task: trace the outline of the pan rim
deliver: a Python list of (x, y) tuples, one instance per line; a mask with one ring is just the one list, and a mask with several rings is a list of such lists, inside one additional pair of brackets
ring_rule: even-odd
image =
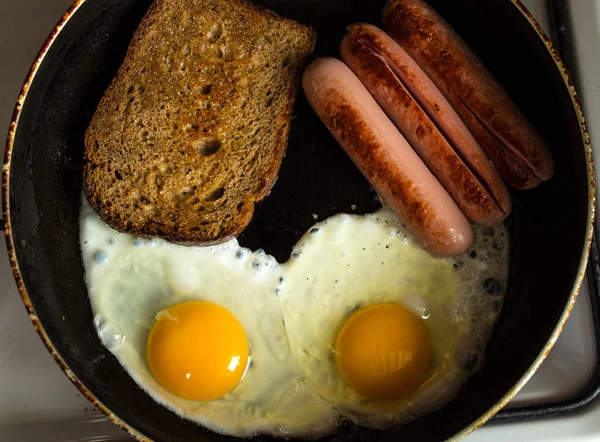
[(17, 259), (14, 240), (12, 233), (10, 210), (10, 172), (12, 161), (12, 152), (20, 116), (30, 88), (45, 57), (62, 30), (83, 4), (87, 0), (74, 0), (74, 2), (62, 16), (48, 36), (34, 60), (22, 87), (15, 106), (9, 127), (2, 172), (3, 207), (2, 208), (4, 231), (11, 268), (23, 303), (28, 313), (30, 319), (38, 334), (55, 361), (67, 377), (89, 401), (107, 416), (109, 420), (127, 432), (137, 440), (145, 442), (153, 441), (128, 424), (115, 414), (94, 395), (79, 379), (65, 362), (61, 355), (57, 351), (47, 334), (36, 313), (26, 288)]
[(561, 75), (569, 92), (576, 115), (579, 122), (586, 158), (588, 181), (588, 217), (586, 223), (586, 236), (583, 250), (580, 258), (577, 276), (575, 280), (567, 303), (556, 326), (543, 349), (523, 376), (503, 397), (483, 415), (450, 439), (450, 441), (457, 441), (465, 437), (484, 424), (509, 403), (512, 398), (520, 391), (538, 369), (553, 347), (562, 331), (570, 315), (580, 291), (587, 269), (594, 231), (596, 190), (595, 185), (595, 174), (590, 137), (579, 97), (569, 73), (552, 42), (538, 22), (520, 0), (510, 0), (514, 4), (529, 22), (545, 45)]
[[(12, 155), (18, 123), (30, 88), (46, 55), (62, 30), (86, 0), (75, 0), (71, 7), (66, 11), (43, 44), (30, 69), (17, 100), (9, 128), (2, 172), (3, 212), (4, 230), (10, 263), (20, 295), (31, 321), (50, 354), (71, 382), (80, 390), (82, 394), (114, 423), (138, 440), (151, 442), (151, 440), (115, 414), (96, 397), (75, 375), (57, 351), (46, 333), (33, 307), (20, 270), (16, 255), (10, 217), (9, 183)], [(580, 258), (578, 272), (565, 307), (556, 326), (543, 349), (522, 377), (500, 400), (477, 419), (449, 439), (454, 442), (462, 439), (487, 422), (515, 396), (537, 370), (551, 350), (563, 329), (576, 301), (585, 276), (593, 237), (595, 213), (595, 177), (590, 138), (578, 95), (570, 76), (556, 49), (540, 25), (520, 0), (510, 0), (529, 22), (545, 45), (561, 75), (569, 92), (580, 127), (586, 159), (588, 190), (588, 216), (586, 222), (586, 233), (583, 251)]]

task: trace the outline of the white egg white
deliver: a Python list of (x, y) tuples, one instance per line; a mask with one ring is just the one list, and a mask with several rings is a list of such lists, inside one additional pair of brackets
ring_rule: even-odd
[[(466, 255), (451, 259), (437, 259), (424, 252), (397, 217), (385, 208), (370, 216), (338, 215), (311, 227), (292, 250), (291, 259), (283, 265), (261, 250), (253, 252), (240, 247), (236, 240), (214, 247), (192, 247), (177, 245), (158, 239), (143, 239), (111, 230), (84, 200), (81, 221), (81, 242), (89, 295), (99, 337), (139, 386), (158, 402), (179, 415), (217, 431), (240, 437), (263, 433), (284, 436), (318, 436), (334, 431), (341, 416), (370, 427), (381, 428), (408, 421), (439, 408), (453, 398), (469, 375), (479, 370), (483, 362), (483, 352), (501, 310), (508, 269), (508, 236), (502, 223), (492, 228), (477, 228), (477, 245)], [(214, 302), (229, 310), (239, 320), (248, 336), (251, 362), (242, 380), (231, 392), (218, 400), (201, 402), (182, 399), (166, 391), (151, 375), (146, 359), (146, 339), (158, 312), (172, 305), (193, 300)], [(376, 402), (360, 396), (344, 384), (335, 366), (334, 341), (345, 320), (358, 307), (394, 301), (422, 318), (431, 336), (432, 360), (427, 382), (411, 397), (396, 401)]]
[[(219, 246), (207, 248), (179, 246), (160, 240), (146, 240), (119, 233), (110, 228), (87, 206), (82, 215), (81, 230), (82, 248), (90, 299), (101, 339), (137, 383), (158, 402), (185, 418), (195, 421), (218, 432), (241, 436), (249, 436), (259, 433), (312, 436), (330, 432), (337, 424), (338, 419), (331, 406), (317, 394), (300, 369), (291, 354), (282, 320), (281, 305), (276, 296), (282, 270), (272, 257), (240, 248), (235, 241)], [(201, 402), (183, 399), (166, 391), (152, 376), (146, 360), (146, 342), (157, 313), (171, 305), (194, 300), (214, 302), (228, 309), (241, 323), (249, 340), (250, 362), (243, 379), (230, 393), (217, 400)]]
[[(484, 337), (473, 335), (468, 327), (469, 319), (478, 321), (485, 317), (492, 324), (497, 318), (498, 310), (491, 311), (492, 297), (483, 294), (479, 281), (465, 280), (466, 270), (478, 274), (494, 275), (505, 282), (507, 269), (504, 252), (487, 256), (487, 262), (469, 257), (461, 257), (456, 260), (434, 258), (423, 250), (399, 219), (388, 209), (384, 208), (375, 214), (364, 216), (337, 215), (315, 226), (304, 235), (294, 249), (294, 258), (288, 262), (282, 298), (285, 324), (292, 352), (306, 375), (324, 398), (337, 406), (341, 414), (360, 424), (376, 428), (384, 428), (409, 421), (442, 406), (453, 396), (476, 367), (467, 371), (460, 364), (461, 358), (477, 358), (476, 365), (483, 354)], [(409, 397), (396, 400), (374, 401), (360, 395), (346, 385), (336, 367), (335, 356), (335, 341), (344, 321), (361, 307), (380, 303), (397, 303), (421, 318), (429, 332), (431, 343), (431, 360), (426, 382)], [(457, 358), (454, 353), (456, 342), (460, 342), (461, 353)], [(472, 309), (471, 301), (479, 302), (476, 311)], [(501, 225), (491, 231), (504, 230)], [(501, 299), (500, 293), (494, 298)]]

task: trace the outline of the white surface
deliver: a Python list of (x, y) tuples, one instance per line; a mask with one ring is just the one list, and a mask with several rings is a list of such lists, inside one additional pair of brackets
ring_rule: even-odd
[[(23, 307), (9, 268), (3, 241), (0, 248), (0, 371), (0, 439), (21, 442), (44, 440), (48, 442), (75, 440), (127, 440), (126, 434), (106, 420), (101, 413), (97, 412), (67, 379), (49, 355), (31, 324)], [(3, 151), (3, 140), (21, 84), (37, 51), (53, 26), (70, 4), (72, 0), (0, 0), (0, 81), (0, 143)], [(561, 338), (542, 367), (516, 398), (523, 403), (541, 399), (552, 401), (568, 396), (585, 384), (586, 377), (592, 372), (595, 348), (589, 325), (590, 320), (586, 285)], [(550, 440), (600, 440), (600, 401), (585, 411), (563, 417), (516, 423), (489, 424), (468, 437), (467, 441)], [(570, 0), (578, 6), (573, 13), (578, 32), (578, 53), (582, 68), (580, 92), (583, 96), (584, 105), (589, 121), (600, 124), (600, 70), (594, 67), (600, 52), (599, 15), (598, 0)], [(523, 1), (542, 23), (546, 23), (545, 0)], [(600, 134), (600, 127), (595, 131), (592, 123), (590, 132)]]

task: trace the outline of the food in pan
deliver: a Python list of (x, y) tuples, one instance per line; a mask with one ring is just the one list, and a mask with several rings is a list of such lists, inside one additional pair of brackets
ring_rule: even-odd
[(286, 148), (293, 106), (301, 68), (314, 48), (316, 35), (312, 29), (258, 7), (246, 0), (159, 0), (154, 3), (136, 31), (124, 61), (101, 101), (86, 134), (85, 145), (84, 189), (89, 201), (107, 223), (117, 230), (145, 236), (162, 237), (176, 242), (202, 244), (222, 242), (240, 233), (251, 220), (255, 203), (267, 195), (275, 181)]
[[(230, 73), (251, 95), (221, 95), (228, 77), (211, 77), (207, 95), (219, 94), (206, 118), (217, 118), (208, 125), (170, 135), (168, 143), (193, 143), (216, 135), (238, 141), (200, 148), (200, 162), (194, 165), (184, 148), (180, 162), (162, 161), (170, 171), (187, 168), (181, 182), (194, 181), (196, 171), (204, 178), (161, 208), (160, 215), (171, 220), (157, 231), (138, 230), (127, 216), (158, 207), (144, 194), (156, 184), (161, 199), (174, 193), (161, 178), (162, 169), (149, 169), (128, 203), (109, 194), (109, 211), (95, 200), (104, 188), (86, 189), (91, 206), (84, 200), (81, 222), (81, 243), (91, 304), (99, 337), (132, 377), (151, 397), (181, 416), (221, 433), (244, 437), (260, 434), (309, 438), (333, 432), (344, 419), (378, 430), (405, 423), (443, 407), (484, 363), (484, 351), (502, 309), (508, 279), (509, 239), (503, 220), (510, 214), (511, 200), (503, 179), (515, 188), (529, 188), (552, 176), (552, 159), (536, 133), (494, 82), (489, 97), (498, 113), (490, 116), (478, 100), (483, 92), (462, 93), (479, 85), (472, 77), (481, 67), (468, 57), (464, 64), (470, 84), (442, 83), (415, 53), (414, 47), (436, 41), (448, 26), (423, 3), (410, 0), (389, 0), (383, 18), (392, 37), (370, 24), (352, 24), (341, 44), (342, 61), (328, 57), (317, 58), (304, 72), (301, 83), (309, 103), (378, 193), (383, 206), (378, 212), (362, 216), (338, 214), (312, 226), (298, 241), (283, 264), (263, 250), (251, 251), (240, 246), (235, 235), (245, 227), (253, 210), (232, 230), (220, 230), (212, 237), (204, 236), (211, 228), (237, 222), (238, 218), (211, 218), (241, 182), (256, 185), (266, 193), (275, 179), (283, 151), (273, 152), (288, 132), (295, 76), (315, 41), (311, 30), (240, 1), (197, 0), (195, 5), (213, 5), (205, 21), (214, 14), (219, 25), (188, 32), (186, 58), (198, 48), (209, 48), (200, 58), (212, 69), (237, 63)], [(121, 70), (87, 132), (87, 180), (102, 161), (115, 176), (116, 193), (128, 183), (114, 158), (96, 145), (98, 128), (110, 120), (103, 108), (112, 93), (130, 83)], [(184, 7), (174, 17), (160, 9), (179, 0), (158, 0), (140, 28), (124, 65), (140, 59), (136, 49), (151, 33), (152, 17), (190, 29)], [(278, 47), (261, 33), (273, 30), (294, 35)], [(258, 44), (260, 67), (245, 59), (241, 49)], [(143, 97), (134, 97), (132, 118), (144, 122)], [(256, 192), (244, 186), (245, 193), (234, 193), (240, 211)], [(265, 144), (244, 144), (247, 127), (253, 127), (252, 139), (279, 140)], [(445, 41), (455, 53), (468, 54), (455, 35)], [(203, 71), (184, 83), (191, 87), (209, 81)], [(247, 107), (243, 118), (230, 120), (224, 111)], [(256, 87), (259, 81), (267, 81), (266, 103), (254, 100), (266, 91)], [(206, 198), (198, 196), (212, 185), (220, 186)], [(234, 20), (249, 19), (249, 34)], [(406, 28), (421, 34), (413, 40), (403, 35)], [(106, 218), (108, 211), (119, 220), (116, 225)], [(275, 63), (282, 50), (293, 53)], [(248, 117), (251, 124), (229, 127)], [(155, 144), (148, 130), (143, 143)], [(258, 102), (263, 107), (255, 114), (249, 110)], [(492, 148), (478, 128), (497, 144)], [(91, 162), (89, 145), (99, 156)], [(403, 19), (419, 22), (402, 28)], [(168, 240), (204, 245), (179, 245)], [(428, 40), (426, 32), (439, 32)], [(259, 169), (246, 169), (248, 161)], [(124, 155), (132, 153), (125, 142)]]
[(299, 256), (283, 266), (286, 270), (283, 304), (283, 316), (292, 353), (299, 367), (320, 395), (333, 405), (344, 418), (372, 428), (385, 428), (410, 421), (440, 408), (453, 398), (466, 379), (481, 368), (486, 344), (500, 313), (508, 275), (508, 235), (502, 223), (489, 227), (476, 227), (477, 242), (468, 254), (453, 258), (435, 258), (425, 251), (388, 207), (366, 216), (337, 215), (309, 229), (293, 250)]
[(388, 0), (383, 12), (385, 29), (421, 67), (444, 94), (456, 110), (495, 165), (500, 174), (508, 184), (518, 189), (529, 189), (550, 178), (554, 170), (554, 164), (550, 153), (543, 140), (488, 70), (473, 52), (441, 16), (422, 0)]
[(263, 433), (284, 436), (316, 436), (332, 432), (344, 418), (368, 427), (383, 428), (409, 421), (446, 405), (468, 377), (482, 368), (484, 349), (500, 313), (507, 284), (508, 260), (508, 236), (503, 224), (475, 229), (478, 239), (470, 253), (454, 258), (435, 258), (425, 251), (388, 207), (368, 216), (337, 215), (311, 227), (293, 249), (290, 260), (282, 265), (262, 250), (253, 251), (240, 247), (236, 239), (211, 247), (186, 246), (120, 233), (108, 227), (85, 201), (81, 222), (81, 242), (91, 305), (100, 339), (133, 378), (153, 399), (179, 415), (221, 433), (244, 437)]
[[(542, 139), (483, 65), (443, 19), (421, 0), (389, 0), (383, 11), (384, 23), (391, 37), (373, 25), (359, 23), (349, 26), (340, 48), (342, 61), (326, 57), (315, 60), (303, 73), (303, 89), (314, 110), (383, 199), (408, 226), (429, 252), (442, 256), (461, 254), (474, 240), (467, 219), (478, 225), (492, 225), (505, 219), (511, 211), (511, 199), (503, 180), (517, 189), (529, 189), (550, 178), (554, 170), (553, 160)], [(456, 204), (448, 201), (450, 195)]]
[(358, 77), (390, 117), (403, 135), (450, 194), (463, 212), (472, 222), (482, 225), (492, 225), (506, 218), (511, 211), (511, 200), (507, 188), (492, 164), (468, 129), (439, 90), (405, 51), (386, 34), (375, 26), (360, 23), (350, 26), (341, 44), (341, 58)]
[(334, 58), (319, 58), (309, 65), (303, 75), (303, 88), (309, 101), (319, 116), (386, 203), (402, 218), (412, 232), (429, 252), (443, 256), (463, 254), (472, 244), (475, 239), (471, 225), (454, 201), (385, 114), (362, 84), (346, 65)]

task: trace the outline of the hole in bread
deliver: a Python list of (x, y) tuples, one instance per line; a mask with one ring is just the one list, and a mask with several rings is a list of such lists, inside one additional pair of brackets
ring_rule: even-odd
[(270, 44), (272, 44), (273, 40), (272, 39), (269, 35), (265, 35), (264, 37), (266, 41)]
[(194, 148), (197, 152), (204, 156), (211, 156), (217, 153), (221, 149), (222, 145), (221, 141), (217, 139), (213, 138), (206, 139), (200, 140), (195, 143)]
[(273, 101), (273, 97), (269, 97), (266, 101), (265, 105), (267, 106), (265, 107), (270, 107), (272, 105)]
[(291, 57), (290, 55), (286, 55), (283, 59), (282, 61), (282, 65), (283, 67), (287, 67), (291, 62)]
[(200, 228), (198, 227), (193, 227), (189, 230), (195, 232), (201, 231), (200, 230)]
[(122, 180), (123, 178), (119, 170), (115, 170), (114, 173), (115, 177), (119, 180)]
[(132, 85), (128, 88), (127, 93), (127, 94), (131, 94), (134, 90), (134, 86)]
[(196, 189), (196, 187), (187, 186), (180, 190), (181, 195), (186, 196), (191, 195)]
[(222, 198), (224, 196), (225, 190), (223, 187), (219, 187), (221, 188), (216, 189), (209, 194), (205, 197), (205, 201), (209, 202), (213, 202), (218, 200)]
[(219, 23), (215, 23), (207, 34), (208, 41), (211, 43), (215, 43), (221, 36), (223, 31), (223, 26)]
[(209, 84), (204, 85), (201, 90), (203, 94), (207, 95), (211, 93), (212, 88), (212, 84), (209, 83)]
[(189, 200), (189, 204), (192, 205), (198, 204), (200, 201), (201, 200), (197, 197), (194, 197)]
[(196, 124), (186, 124), (184, 127), (184, 131), (187, 133), (197, 132), (199, 130), (199, 126)]

